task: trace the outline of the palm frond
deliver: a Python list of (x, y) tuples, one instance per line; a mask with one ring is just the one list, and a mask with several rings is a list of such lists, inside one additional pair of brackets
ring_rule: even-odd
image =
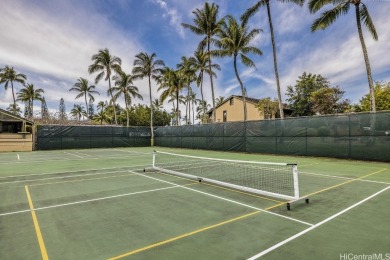
[(311, 31), (313, 32), (319, 30), (319, 29), (323, 30), (325, 29), (333, 23), (337, 18), (343, 14), (349, 13), (348, 12), (350, 7), (349, 3), (343, 3), (338, 5), (333, 8), (322, 13), (321, 16), (314, 21), (311, 27)]
[(305, 1), (306, 0), (279, 0), (280, 2), (287, 3), (293, 3), (302, 7)]
[(253, 67), (257, 68), (256, 67), (254, 63), (250, 58), (245, 55), (241, 53), (240, 55), (240, 59), (243, 64), (249, 67)]
[(246, 23), (249, 19), (251, 17), (259, 10), (261, 6), (265, 5), (265, 0), (261, 0), (261, 1), (256, 2), (253, 6), (247, 9), (244, 14), (241, 15), (240, 20)]
[(361, 20), (362, 20), (364, 24), (368, 29), (372, 36), (374, 40), (378, 40), (378, 36), (374, 25), (372, 20), (367, 9), (366, 5), (365, 5), (362, 3), (361, 2), (361, 7), (359, 11)]
[(333, 2), (333, 0), (310, 0), (308, 4), (309, 10), (312, 14), (317, 12), (318, 11), (326, 5), (334, 3)]

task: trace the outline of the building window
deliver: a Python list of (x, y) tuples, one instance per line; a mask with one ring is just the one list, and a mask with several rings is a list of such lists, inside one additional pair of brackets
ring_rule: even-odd
[(227, 112), (225, 109), (223, 112), (223, 122), (227, 122)]
[(230, 100), (230, 106), (234, 105), (234, 99), (232, 97)]

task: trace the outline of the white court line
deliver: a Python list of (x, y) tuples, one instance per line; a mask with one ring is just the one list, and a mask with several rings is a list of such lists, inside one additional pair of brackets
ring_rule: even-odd
[(3, 216), (18, 214), (32, 211), (29, 209), (26, 210), (16, 211), (14, 212), (0, 213), (0, 217)]
[(106, 172), (96, 173), (88, 173), (73, 175), (64, 176), (54, 177), (45, 178), (39, 179), (21, 180), (16, 181), (4, 182), (0, 183), (0, 185), (13, 183), (28, 182), (33, 182), (46, 180), (59, 179), (65, 179), (77, 177), (81, 177), (95, 175), (102, 175), (116, 173), (124, 172), (128, 172), (128, 170), (123, 170), (119, 171)]
[(68, 152), (64, 152), (64, 154), (66, 154), (78, 157), (79, 158), (84, 158), (84, 157), (77, 154)]
[[(48, 206), (44, 207), (34, 208), (34, 211), (42, 210), (67, 206), (81, 204), (91, 202), (104, 200), (109, 199), (117, 198), (121, 197), (134, 195), (152, 192), (164, 190), (174, 188), (181, 187), (177, 185), (173, 185), (175, 186), (172, 186), (161, 188), (136, 192), (129, 193), (104, 197), (87, 200), (73, 202)], [(3, 216), (17, 214), (22, 213), (29, 212), (32, 210), (28, 209), (30, 210), (24, 210), (12, 212), (2, 213), (1, 212), (0, 216)]]
[(130, 153), (135, 154), (150, 155), (154, 154), (152, 152), (148, 153), (142, 152), (130, 151), (118, 149), (114, 149), (114, 150), (122, 152)]
[(92, 155), (79, 152), (80, 151), (73, 151), (73, 153), (79, 154), (83, 156), (89, 157), (92, 156)]
[[(229, 199), (219, 196), (209, 193), (190, 188), (180, 185), (178, 185), (180, 187), (189, 190), (206, 195), (212, 197), (226, 201), (243, 206), (257, 210), (263, 212), (273, 215), (290, 220), (303, 224), (310, 226), (314, 225), (313, 224), (289, 217), (272, 212), (259, 208), (246, 204), (233, 200)], [(129, 171), (129, 172), (148, 178), (173, 185), (177, 185), (171, 182), (162, 180), (160, 179), (149, 176), (132, 171)]]
[(367, 182), (374, 183), (390, 185), (390, 183), (386, 182), (377, 181), (362, 179), (358, 178), (354, 178), (339, 176), (330, 175), (314, 173), (304, 172), (299, 172), (299, 174), (308, 175), (312, 175), (322, 177), (328, 177), (338, 179), (354, 180), (363, 182)]
[[(0, 179), (10, 178), (14, 178), (30, 176), (36, 176), (47, 175), (62, 174), (78, 172), (80, 171), (65, 171), (63, 172), (44, 173), (38, 174), (20, 175), (16, 175), (0, 177)], [(146, 167), (150, 165), (136, 165), (119, 167), (105, 168), (99, 168), (80, 170), (83, 172), (103, 170), (112, 170), (124, 168), (133, 168)]]
[[(105, 156), (101, 157), (85, 158), (64, 159), (62, 158), (51, 159), (49, 158), (47, 159), (43, 158), (39, 160), (31, 160), (25, 159), (22, 161), (17, 161), (16, 163), (20, 164), (25, 163), (39, 163), (45, 161), (71, 161), (90, 160), (98, 160), (111, 158), (116, 159), (129, 159), (129, 156), (120, 156), (122, 157), (114, 156)], [(0, 162), (0, 166), (2, 164), (13, 164), (16, 162)], [(135, 156), (143, 156), (143, 154), (139, 154)]]
[(390, 187), (390, 186), (387, 186), (387, 187), (368, 197), (343, 210), (320, 222), (300, 232), (295, 235), (288, 238), (261, 252), (247, 259), (248, 260), (253, 260), (259, 258), (272, 251), (295, 239), (318, 227), (345, 213), (346, 212), (356, 207), (370, 199), (389, 189)]

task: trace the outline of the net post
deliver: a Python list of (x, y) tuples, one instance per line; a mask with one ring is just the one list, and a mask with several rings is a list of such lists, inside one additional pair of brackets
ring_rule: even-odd
[(298, 168), (296, 164), (292, 165), (293, 170), (293, 174), (294, 190), (294, 195), (295, 199), (299, 199), (300, 197), (299, 191)]
[(155, 161), (157, 152), (154, 150), (153, 149), (153, 154), (152, 167), (155, 168)]

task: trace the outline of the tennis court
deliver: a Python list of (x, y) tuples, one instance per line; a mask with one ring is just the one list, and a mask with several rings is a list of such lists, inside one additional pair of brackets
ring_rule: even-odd
[[(307, 196), (311, 199), (309, 205), (303, 201), (294, 203), (290, 211), (286, 209), (286, 200), (246, 192), (205, 182), (201, 182), (156, 171), (143, 170), (152, 166), (153, 148), (140, 148), (95, 149), (44, 151), (24, 153), (0, 153), (0, 259), (255, 259), (259, 257), (263, 259), (349, 259), (350, 255), (382, 255), (383, 259), (390, 259), (390, 206), (390, 165), (386, 163), (353, 161), (335, 159), (279, 156), (179, 149), (154, 148), (164, 152), (229, 160), (238, 160), (297, 164), (299, 172), (299, 187), (301, 196)], [(236, 169), (228, 174), (241, 175), (240, 171)]]

